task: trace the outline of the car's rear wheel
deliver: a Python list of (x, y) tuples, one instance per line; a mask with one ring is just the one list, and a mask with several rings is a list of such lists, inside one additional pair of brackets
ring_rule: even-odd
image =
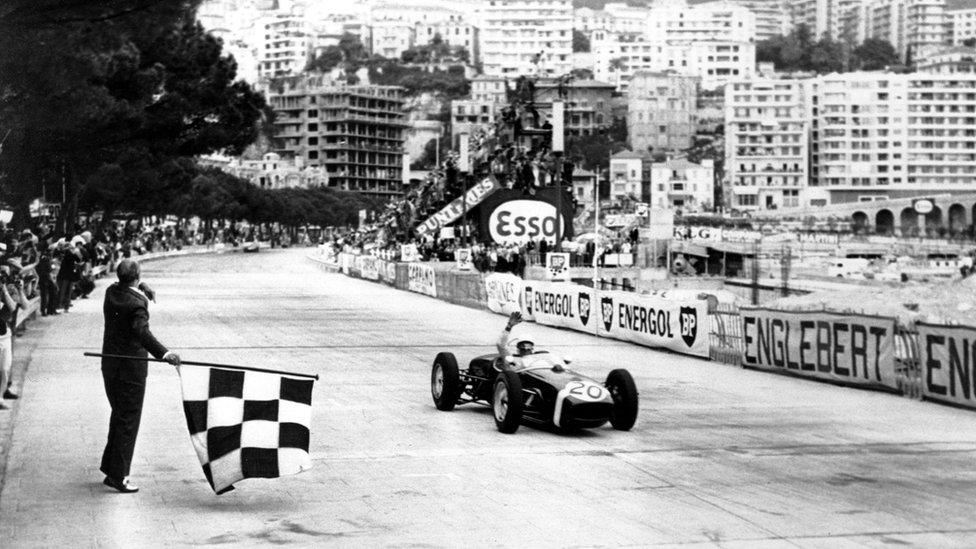
[(614, 429), (626, 431), (630, 430), (636, 422), (638, 411), (638, 392), (633, 377), (626, 369), (615, 369), (608, 374), (605, 384), (613, 399), (613, 406), (610, 417), (610, 422)]
[(461, 385), (458, 366), (455, 356), (451, 353), (439, 353), (435, 358), (432, 368), (431, 379), (431, 394), (437, 409), (443, 411), (451, 411), (455, 406), (462, 390)]
[(495, 382), (492, 397), (492, 406), (496, 428), (503, 433), (514, 433), (519, 427), (522, 416), (523, 405), (521, 380), (515, 372), (504, 370), (497, 375)]

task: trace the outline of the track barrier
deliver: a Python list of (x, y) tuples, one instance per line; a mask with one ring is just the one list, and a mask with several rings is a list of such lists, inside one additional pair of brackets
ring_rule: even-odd
[[(641, 295), (630, 292), (596, 290), (576, 284), (529, 280), (507, 273), (483, 273), (457, 270), (455, 263), (425, 262), (400, 263), (379, 259), (374, 263), (343, 252), (330, 257), (314, 253), (308, 257), (325, 270), (377, 282), (468, 307), (490, 310), (503, 315), (519, 310), (527, 320), (704, 358), (717, 362), (859, 388), (896, 393), (912, 399), (933, 401), (976, 410), (976, 327), (920, 323), (906, 324), (897, 319), (850, 312), (818, 311), (784, 311), (719, 302), (697, 303), (685, 293), (674, 292), (670, 295)], [(674, 342), (660, 340), (661, 331)]]

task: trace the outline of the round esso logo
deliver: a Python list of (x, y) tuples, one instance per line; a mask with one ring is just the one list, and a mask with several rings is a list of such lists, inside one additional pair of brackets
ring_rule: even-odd
[(929, 200), (922, 199), (915, 202), (914, 208), (916, 212), (923, 215), (929, 213), (933, 211), (934, 207), (933, 203)]
[(559, 234), (565, 234), (565, 226), (553, 205), (546, 202), (531, 200), (512, 200), (499, 205), (492, 213), (489, 219), (489, 231), (494, 241), (500, 244), (520, 244), (532, 241), (546, 240), (554, 244), (557, 236), (557, 222), (563, 227)]

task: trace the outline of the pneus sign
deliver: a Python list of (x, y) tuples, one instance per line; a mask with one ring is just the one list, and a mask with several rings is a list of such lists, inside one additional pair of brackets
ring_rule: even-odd
[(528, 196), (516, 191), (508, 190), (500, 190), (493, 194), (481, 205), (482, 217), (481, 234), (491, 238), (493, 242), (505, 245), (513, 244), (517, 245), (544, 240), (554, 244), (558, 236), (573, 237), (572, 218), (572, 199), (570, 195), (563, 196), (561, 215), (557, 214), (557, 189), (553, 188), (538, 189), (536, 196)]
[(695, 299), (669, 299), (657, 296), (643, 296), (628, 292), (599, 292), (595, 294), (591, 288), (568, 283), (535, 283), (526, 289), (527, 302), (523, 314), (532, 316), (540, 324), (568, 328), (651, 347), (668, 349), (679, 353), (704, 357), (709, 357), (707, 317), (707, 301)]

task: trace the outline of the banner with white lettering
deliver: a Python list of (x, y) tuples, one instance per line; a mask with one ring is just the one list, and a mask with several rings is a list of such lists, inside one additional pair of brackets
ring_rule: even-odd
[(756, 308), (741, 308), (740, 313), (743, 324), (744, 366), (760, 369), (794, 373), (803, 376), (862, 386), (897, 387), (894, 370), (895, 322), (893, 318), (815, 311), (785, 311)]
[(453, 222), (462, 216), (466, 210), (470, 210), (481, 202), (489, 195), (501, 187), (493, 177), (488, 177), (473, 186), (465, 192), (464, 196), (457, 198), (441, 210), (415, 228), (418, 237), (434, 234), (440, 228)]
[(591, 315), (598, 319), (598, 328), (601, 335), (650, 347), (665, 348), (680, 353), (704, 357), (709, 357), (708, 300), (692, 298), (677, 299), (658, 296), (648, 296), (622, 291), (602, 291), (598, 293), (599, 302), (590, 306), (598, 312)]
[(487, 297), (487, 307), (493, 312), (507, 315), (522, 310), (522, 300), (525, 284), (521, 278), (509, 273), (494, 273), (485, 277), (485, 286)]
[(410, 263), (408, 266), (408, 290), (433, 297), (437, 297), (435, 269), (430, 265), (425, 263)]
[(367, 255), (362, 255), (357, 257), (357, 267), (359, 268), (361, 277), (368, 280), (375, 281), (379, 281), (379, 260), (375, 256)]
[(523, 320), (536, 322), (536, 319), (534, 313), (534, 306), (533, 302), (535, 289), (543, 282), (528, 280), (530, 281), (523, 281), (523, 290), (521, 294), (521, 309)]
[(922, 392), (925, 397), (976, 409), (976, 327), (935, 325), (922, 323), (917, 323), (920, 361), (922, 380)]

